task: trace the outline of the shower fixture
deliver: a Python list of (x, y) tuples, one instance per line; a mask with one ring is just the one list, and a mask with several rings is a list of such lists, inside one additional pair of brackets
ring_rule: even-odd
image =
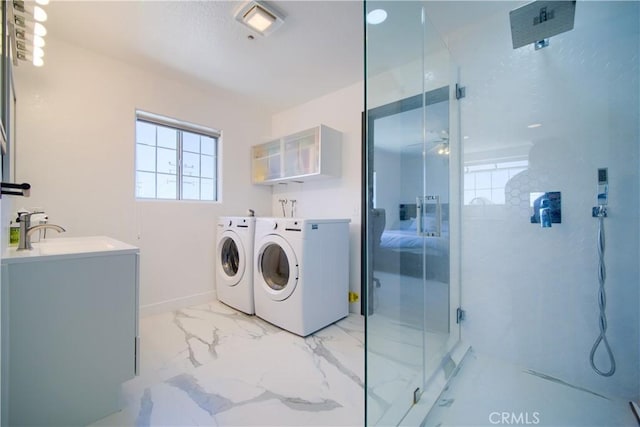
[(533, 224), (540, 224), (542, 228), (551, 228), (553, 223), (562, 223), (561, 200), (561, 192), (534, 192), (530, 193), (530, 202), (533, 209), (533, 214), (530, 218), (530, 222)]
[[(606, 377), (612, 376), (615, 373), (616, 365), (613, 353), (606, 337), (607, 326), (606, 311), (606, 298), (605, 289), (606, 273), (604, 257), (605, 247), (604, 218), (607, 218), (608, 192), (608, 168), (600, 168), (598, 171), (598, 187), (597, 198), (598, 206), (592, 208), (592, 216), (598, 219), (598, 224), (597, 245), (599, 262), (598, 271), (599, 290), (598, 294), (599, 316), (599, 327), (600, 333), (593, 346), (590, 353), (590, 363), (593, 370), (600, 375)], [(604, 345), (608, 355), (610, 363), (610, 367), (609, 371), (601, 371), (595, 364), (595, 353), (600, 344)]]
[(573, 29), (575, 15), (576, 1), (558, 1), (538, 0), (515, 9), (509, 13), (513, 46), (514, 50), (529, 44), (533, 44), (536, 50), (549, 46), (549, 38), (562, 33)]

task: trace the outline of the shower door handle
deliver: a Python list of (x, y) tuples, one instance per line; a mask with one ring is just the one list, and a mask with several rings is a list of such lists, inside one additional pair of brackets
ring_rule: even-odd
[[(428, 237), (441, 237), (442, 221), (442, 215), (441, 204), (439, 195), (427, 195), (416, 197), (416, 227), (417, 235)], [(435, 210), (434, 212), (435, 216), (434, 227), (425, 227), (424, 221), (426, 217), (426, 205), (435, 205)]]

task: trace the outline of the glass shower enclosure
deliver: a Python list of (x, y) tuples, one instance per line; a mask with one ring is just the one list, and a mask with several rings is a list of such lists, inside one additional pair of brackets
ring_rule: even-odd
[(580, 426), (637, 425), (631, 403), (640, 403), (640, 75), (640, 1), (539, 1), (365, 1), (365, 16), (379, 20), (366, 22), (366, 134), (364, 150), (365, 229), (366, 425), (467, 425), (526, 424)]
[(459, 340), (458, 310), (459, 304), (459, 286), (450, 254), (457, 249), (452, 224), (459, 220), (459, 200), (451, 188), (457, 184), (453, 173), (458, 170), (454, 139), (457, 133), (449, 111), (456, 106), (450, 100), (455, 97), (455, 84), (451, 83), (452, 72), (448, 50), (430, 24), (422, 2), (367, 2), (365, 14), (382, 9), (389, 14), (383, 25), (367, 25), (367, 115), (366, 173), (367, 193), (367, 305), (367, 424), (372, 425), (395, 425), (414, 404), (423, 399), (435, 400), (438, 388), (430, 388), (445, 358)]

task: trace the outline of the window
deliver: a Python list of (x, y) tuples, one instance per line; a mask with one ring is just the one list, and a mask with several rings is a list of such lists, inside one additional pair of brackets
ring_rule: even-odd
[(218, 200), (218, 144), (220, 136), (219, 131), (144, 112), (136, 111), (136, 199), (195, 200), (214, 201)]
[(512, 161), (473, 165), (465, 166), (464, 173), (464, 205), (477, 204), (505, 204), (505, 188), (508, 181), (516, 175), (526, 170), (528, 166), (528, 160), (523, 160), (519, 161)]

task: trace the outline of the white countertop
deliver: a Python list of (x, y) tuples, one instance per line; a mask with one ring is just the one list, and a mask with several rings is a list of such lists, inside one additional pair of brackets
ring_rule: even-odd
[(5, 248), (2, 255), (2, 264), (71, 258), (89, 256), (110, 255), (132, 253), (139, 253), (139, 248), (120, 241), (104, 236), (89, 236), (87, 237), (66, 237), (46, 239), (36, 243), (32, 243), (33, 249), (18, 251), (16, 247)]

